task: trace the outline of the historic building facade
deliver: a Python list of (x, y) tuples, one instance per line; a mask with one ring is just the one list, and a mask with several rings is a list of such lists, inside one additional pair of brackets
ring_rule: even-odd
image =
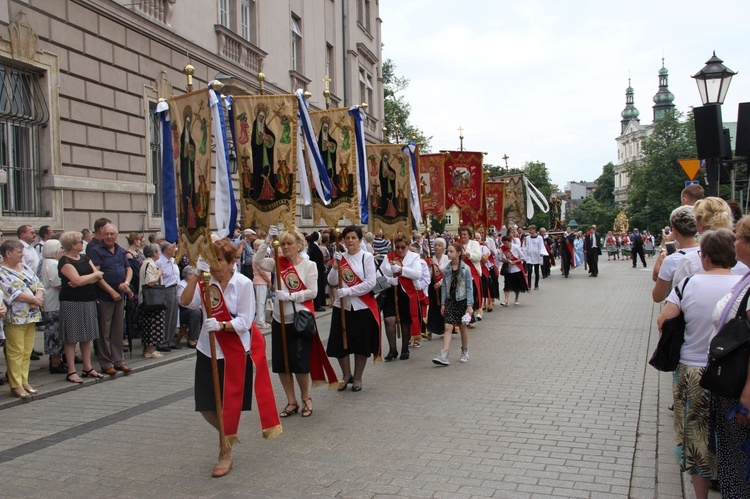
[[(311, 108), (324, 108), (325, 80), (329, 80), (332, 107), (367, 103), (366, 139), (370, 142), (382, 141), (383, 92), (381, 73), (381, 35), (378, 0), (0, 0), (0, 162), (0, 195), (2, 202), (0, 229), (7, 234), (22, 224), (49, 225), (56, 229), (81, 230), (103, 215), (115, 221), (122, 234), (131, 231), (151, 232), (159, 230), (161, 223), (159, 136), (152, 112), (159, 99), (186, 92), (185, 65), (195, 67), (194, 89), (205, 88), (210, 79), (223, 81), (225, 94), (258, 93), (257, 73), (264, 72), (266, 94), (292, 93), (299, 87), (311, 93)], [(299, 208), (301, 225), (313, 225), (310, 214)]]

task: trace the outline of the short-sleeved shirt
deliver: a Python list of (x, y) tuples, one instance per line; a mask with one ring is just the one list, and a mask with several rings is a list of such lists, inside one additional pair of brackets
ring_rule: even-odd
[(69, 279), (61, 272), (64, 265), (68, 264), (72, 265), (80, 276), (91, 275), (94, 271), (91, 266), (90, 259), (85, 255), (81, 255), (78, 260), (71, 259), (66, 256), (62, 256), (58, 263), (58, 273), (61, 279), (61, 289), (59, 297), (61, 301), (96, 301), (96, 289), (98, 285), (93, 283), (78, 287), (71, 287)]
[(658, 276), (659, 279), (670, 283), (675, 286), (679, 281), (674, 279), (678, 263), (681, 261), (686, 254), (697, 251), (700, 246), (694, 246), (696, 247), (684, 248), (667, 256), (663, 261)]
[[(87, 251), (89, 257), (96, 267), (104, 273), (103, 279), (110, 287), (124, 297), (124, 294), (118, 290), (119, 285), (126, 281), (126, 272), (129, 267), (125, 250), (116, 243), (111, 252), (103, 243), (93, 246), (89, 244)], [(96, 288), (96, 298), (101, 301), (113, 302), (114, 300), (106, 290), (97, 285)]]

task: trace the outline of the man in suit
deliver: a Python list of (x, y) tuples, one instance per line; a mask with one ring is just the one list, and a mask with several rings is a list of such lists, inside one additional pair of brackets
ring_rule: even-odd
[(589, 275), (592, 277), (598, 277), (598, 258), (601, 254), (601, 242), (600, 237), (596, 229), (596, 225), (592, 225), (584, 240), (584, 248), (585, 256), (589, 269)]
[(565, 233), (560, 237), (560, 253), (562, 264), (562, 271), (565, 278), (568, 278), (569, 274), (571, 268), (575, 268), (574, 250), (573, 247), (576, 236), (569, 225), (568, 227), (567, 225)]
[(632, 243), (632, 250), (633, 268), (636, 268), (637, 264), (637, 258), (639, 255), (644, 268), (648, 267), (647, 266), (645, 258), (643, 238), (636, 227), (633, 232)]

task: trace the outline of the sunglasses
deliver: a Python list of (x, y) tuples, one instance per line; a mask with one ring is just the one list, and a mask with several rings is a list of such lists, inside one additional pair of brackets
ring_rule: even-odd
[(398, 245), (394, 247), (397, 249), (405, 249), (408, 247), (406, 246), (400, 246)]

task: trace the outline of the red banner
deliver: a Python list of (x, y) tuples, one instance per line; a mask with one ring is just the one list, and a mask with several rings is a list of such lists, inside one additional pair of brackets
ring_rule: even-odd
[(486, 223), (489, 228), (494, 227), (499, 232), (504, 222), (504, 214), (505, 182), (487, 182), (485, 186)]
[(444, 153), (420, 155), (418, 163), (418, 181), (421, 197), (421, 207), (423, 216), (429, 215), (442, 220), (445, 216), (446, 207), (445, 198), (445, 184)]
[(483, 152), (449, 151), (445, 157), (444, 165), (446, 192), (446, 209), (456, 206), (463, 211), (465, 207), (471, 208), (474, 213), (480, 213), (484, 208), (484, 184), (482, 164), (483, 160)]
[(460, 210), (461, 226), (470, 226), (475, 230), (486, 227), (486, 223), (485, 214), (482, 212), (477, 212), (470, 207), (465, 206)]

